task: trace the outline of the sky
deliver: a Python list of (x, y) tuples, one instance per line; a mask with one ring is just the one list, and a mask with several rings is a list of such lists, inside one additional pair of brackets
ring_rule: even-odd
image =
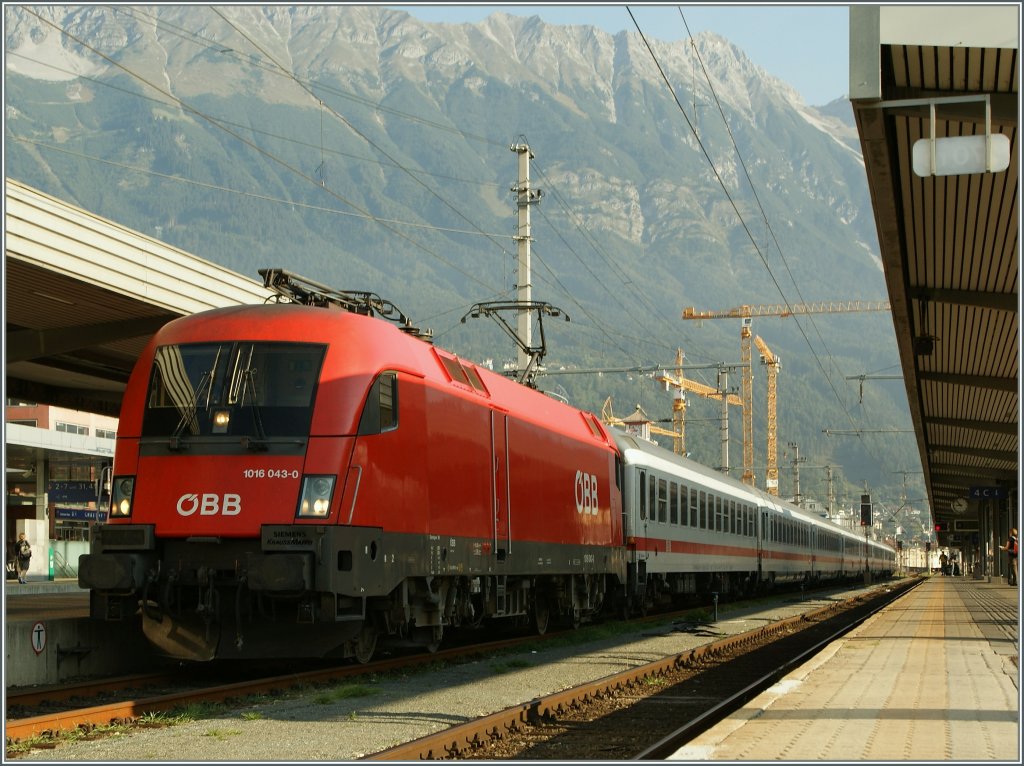
[[(809, 106), (823, 105), (848, 94), (849, 44), (849, 9), (848, 5), (799, 3), (791, 4), (762, 4), (680, 5), (647, 3), (628, 6), (645, 36), (668, 41), (686, 39), (688, 26), (692, 34), (710, 30), (734, 43), (756, 64), (796, 89)], [(625, 30), (636, 32), (637, 27), (624, 4), (581, 3), (573, 5), (488, 5), (423, 3), (415, 5), (388, 5), (427, 22), (475, 23), (496, 12), (527, 16), (537, 15), (550, 24), (596, 26), (611, 34)]]

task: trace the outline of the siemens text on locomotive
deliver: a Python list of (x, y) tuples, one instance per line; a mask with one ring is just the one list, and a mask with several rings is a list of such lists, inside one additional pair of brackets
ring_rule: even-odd
[(372, 294), (338, 292), (280, 270), (262, 270), (266, 283), (284, 298), (277, 303), (212, 310), (173, 321), (157, 332), (135, 366), (124, 395), (114, 459), (109, 521), (94, 528), (90, 552), (79, 559), (79, 584), (90, 591), (93, 618), (140, 621), (146, 638), (165, 656), (183, 659), (350, 656), (367, 662), (381, 637), (435, 648), (447, 629), (506, 619), (533, 623), (542, 633), (552, 620), (573, 626), (602, 614), (624, 615), (687, 595), (748, 593), (775, 583), (891, 575), (895, 551), (670, 452), (605, 427), (598, 418), (438, 348), (405, 323), (383, 321), (398, 311)]

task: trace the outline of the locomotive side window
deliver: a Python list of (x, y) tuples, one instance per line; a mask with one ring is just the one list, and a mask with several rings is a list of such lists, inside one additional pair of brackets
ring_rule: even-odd
[(482, 393), (488, 393), (476, 369), (469, 365), (463, 364), (463, 369), (473, 388)]
[(446, 357), (448, 356), (438, 356), (451, 379), (456, 382), (461, 383), (467, 386), (471, 385), (464, 369), (457, 359)]
[(378, 434), (394, 430), (398, 427), (398, 384), (396, 372), (384, 372), (378, 376), (371, 388), (361, 417), (358, 431), (360, 435)]

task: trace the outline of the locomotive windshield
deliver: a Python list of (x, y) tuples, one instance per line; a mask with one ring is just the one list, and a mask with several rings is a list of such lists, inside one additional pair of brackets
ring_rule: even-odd
[(326, 346), (318, 344), (250, 342), (220, 342), (157, 347), (146, 403), (142, 436), (179, 437), (227, 435), (257, 439), (308, 436), (315, 390)]

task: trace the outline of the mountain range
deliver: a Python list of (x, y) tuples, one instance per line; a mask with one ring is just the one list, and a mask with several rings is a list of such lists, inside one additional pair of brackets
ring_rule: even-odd
[[(433, 24), (378, 6), (7, 6), (5, 13), (5, 173), (38, 189), (256, 279), (260, 267), (282, 267), (338, 288), (374, 291), (435, 332), (435, 343), (498, 369), (516, 350), (495, 322), (465, 318), (474, 303), (516, 297), (518, 143), (530, 146), (530, 185), (539, 199), (530, 206), (533, 298), (556, 306), (572, 321), (546, 320), (543, 388), (597, 413), (610, 396), (616, 416), (630, 415), (637, 403), (658, 422), (670, 418), (672, 398), (653, 378), (684, 349), (687, 377), (717, 386), (717, 363), (732, 365), (727, 385), (739, 388), (740, 321), (682, 321), (683, 308), (720, 311), (744, 305), (887, 299), (863, 163), (848, 101), (806, 106), (793, 88), (757, 67), (731, 42), (711, 32), (671, 42), (497, 13), (476, 24)], [(849, 500), (866, 486), (894, 498), (904, 489), (895, 473), (920, 470), (912, 435), (872, 436), (871, 431), (910, 429), (903, 383), (849, 379), (900, 369), (891, 319), (887, 312), (757, 317), (752, 328), (780, 358), (778, 436), (782, 492), (791, 491), (789, 460), (804, 455), (803, 493), (824, 496), (824, 465), (836, 467), (838, 496)], [(710, 465), (720, 463), (719, 403), (690, 396), (686, 437), (692, 456)], [(755, 474), (764, 482), (764, 373), (754, 352)], [(730, 416), (730, 463), (737, 476), (741, 459), (739, 413)], [(832, 428), (862, 432), (858, 437), (827, 436)]]

